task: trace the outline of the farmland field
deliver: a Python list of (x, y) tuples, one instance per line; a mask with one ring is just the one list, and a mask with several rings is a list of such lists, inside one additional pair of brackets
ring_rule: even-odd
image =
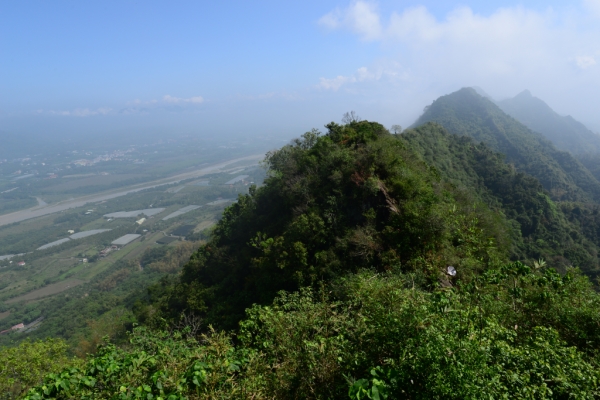
[[(54, 322), (71, 299), (83, 302), (93, 302), (92, 295), (108, 296), (108, 303), (116, 301), (114, 291), (123, 290), (118, 296), (125, 296), (133, 290), (143, 292), (148, 284), (161, 278), (161, 274), (174, 272), (189, 259), (189, 255), (209, 233), (208, 228), (218, 221), (224, 208), (237, 199), (239, 193), (247, 193), (249, 181), (262, 182), (265, 171), (255, 168), (256, 156), (232, 162), (222, 162), (214, 166), (206, 165), (187, 171), (180, 171), (176, 177), (149, 182), (88, 196), (81, 196), (60, 204), (52, 203), (65, 193), (37, 195), (49, 205), (19, 212), (26, 218), (15, 217), (12, 224), (0, 224), (0, 254), (22, 254), (11, 259), (0, 259), (0, 331), (22, 322), (26, 324), (43, 317), (35, 331), (27, 334), (42, 335), (49, 329), (63, 329)], [(117, 175), (100, 175), (94, 174), (44, 182), (44, 190), (50, 191), (58, 185), (65, 185), (62, 190), (76, 190), (82, 182), (90, 188), (103, 179), (105, 184)], [(110, 247), (114, 240), (127, 234), (140, 234), (139, 238), (101, 257), (99, 252)], [(180, 254), (183, 249), (188, 258), (181, 258), (153, 264), (150, 260), (171, 254)], [(231, 171), (248, 176), (248, 181), (241, 181), (228, 185), (222, 184), (232, 179)], [(11, 333), (0, 337), (0, 345), (11, 341), (10, 337), (25, 333)], [(36, 250), (43, 246), (70, 237), (71, 240), (40, 250)], [(136, 210), (152, 210), (142, 222)], [(148, 171), (148, 165), (132, 165), (130, 170)], [(72, 168), (68, 175), (80, 175), (85, 168)], [(174, 231), (185, 235), (185, 239), (166, 236)], [(102, 312), (102, 306), (89, 304), (93, 312)], [(158, 164), (154, 167), (168, 169), (173, 166)], [(96, 229), (94, 236), (82, 233)], [(110, 218), (114, 212), (124, 218)], [(206, 183), (195, 186), (199, 179)], [(78, 313), (76, 305), (72, 312)], [(130, 178), (135, 174), (127, 173)]]
[(98, 175), (86, 176), (82, 178), (72, 178), (65, 181), (56, 181), (57, 184), (44, 188), (42, 193), (63, 193), (70, 192), (77, 189), (92, 186), (108, 186), (118, 182), (129, 181), (138, 181), (146, 176), (142, 174), (113, 174), (109, 175)]
[(68, 279), (61, 282), (55, 284), (51, 284), (46, 286), (42, 288), (11, 299), (5, 302), (8, 303), (12, 303), (22, 301), (34, 300), (49, 296), (60, 293), (64, 291), (77, 286), (85, 282), (83, 280), (75, 279)]

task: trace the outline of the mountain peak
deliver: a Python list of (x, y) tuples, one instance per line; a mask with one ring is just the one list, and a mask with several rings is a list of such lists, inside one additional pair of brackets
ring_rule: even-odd
[(551, 141), (559, 148), (576, 154), (581, 153), (593, 153), (600, 152), (600, 137), (592, 132), (582, 124), (569, 116), (565, 117), (558, 114), (547, 104), (542, 100), (536, 97), (533, 97), (529, 91), (525, 90), (513, 98), (504, 100), (497, 102), (498, 106), (505, 112), (531, 129), (542, 134)]
[[(458, 91), (441, 97), (431, 104), (413, 126), (418, 126), (428, 122), (435, 122), (441, 125), (450, 133), (472, 137), (476, 143), (484, 142), (494, 150), (506, 155), (508, 161), (515, 164), (517, 168), (536, 177), (556, 200), (587, 201), (600, 198), (600, 183), (572, 155), (558, 151), (551, 142), (543, 138), (542, 134), (535, 133), (518, 121), (503, 112), (497, 104), (481, 96), (473, 88), (464, 88)], [(520, 104), (533, 104), (533, 108), (550, 109), (542, 101), (534, 97), (521, 97), (510, 100)], [(507, 104), (503, 100), (502, 105)]]
[(481, 96), (485, 98), (487, 98), (491, 100), (492, 98), (489, 94), (484, 91), (481, 87), (477, 86), (472, 86), (471, 88)]
[(525, 89), (516, 96), (514, 97), (519, 97), (523, 98), (525, 97), (529, 98), (534, 97), (528, 89)]

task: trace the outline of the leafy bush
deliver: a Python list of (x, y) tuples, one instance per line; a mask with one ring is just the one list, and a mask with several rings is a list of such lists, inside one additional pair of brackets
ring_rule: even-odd
[(23, 341), (18, 346), (9, 348), (0, 348), (0, 399), (11, 399), (16, 398), (30, 387), (41, 383), (44, 376), (50, 372), (59, 371), (67, 366), (75, 366), (81, 363), (79, 360), (70, 358), (67, 355), (68, 346), (63, 340), (57, 339), (48, 339), (33, 342), (29, 341)]
[[(485, 398), (596, 398), (599, 394), (600, 372), (595, 351), (600, 308), (596, 306), (599, 298), (584, 277), (574, 272), (562, 277), (551, 270), (530, 268), (520, 263), (513, 263), (491, 270), (467, 284), (433, 291), (422, 290), (423, 278), (416, 274), (378, 273), (371, 270), (353, 274), (315, 290), (307, 288), (295, 293), (280, 293), (272, 305), (250, 307), (237, 335), (209, 331), (198, 341), (180, 332), (169, 333), (137, 328), (127, 349), (106, 345), (82, 367), (47, 376), (43, 385), (33, 388), (26, 398), (102, 398), (118, 395), (114, 398), (264, 399), (387, 398), (442, 399)], [(588, 304), (581, 313), (579, 300)], [(570, 304), (566, 299), (578, 299)]]

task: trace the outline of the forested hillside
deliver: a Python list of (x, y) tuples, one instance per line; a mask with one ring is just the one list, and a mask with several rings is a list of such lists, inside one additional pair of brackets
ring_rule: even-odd
[(428, 122), (438, 122), (452, 134), (470, 136), (477, 142), (484, 142), (494, 150), (506, 155), (506, 161), (514, 165), (520, 171), (537, 178), (553, 199), (587, 202), (600, 202), (600, 183), (577, 159), (567, 152), (558, 150), (551, 142), (538, 133), (534, 132), (513, 118), (507, 115), (491, 101), (481, 96), (473, 88), (464, 88), (456, 92), (439, 98), (431, 104), (413, 126), (418, 126)]
[[(573, 203), (560, 207), (549, 198), (549, 194), (535, 178), (517, 170), (514, 166), (506, 164), (504, 156), (491, 150), (486, 144), (474, 142), (470, 137), (449, 134), (442, 126), (434, 123), (428, 123), (422, 126), (404, 132), (401, 137), (413, 150), (422, 155), (425, 161), (436, 168), (447, 182), (452, 183), (463, 195), (474, 203), (481, 202), (491, 209), (503, 214), (508, 223), (505, 231), (513, 233), (506, 239), (510, 241), (510, 259), (532, 262), (540, 258), (547, 260), (556, 268), (561, 271), (570, 266), (578, 266), (590, 276), (596, 276), (598, 269), (598, 235), (594, 232), (582, 231), (583, 225), (599, 227), (595, 219), (599, 212), (595, 205), (574, 205)], [(580, 218), (574, 221), (571, 217), (575, 206), (579, 211)]]
[[(502, 157), (483, 144), (452, 135), (434, 123), (394, 136), (378, 123), (354, 120), (344, 125), (330, 123), (325, 134), (313, 131), (265, 157), (268, 176), (263, 186), (254, 188), (226, 210), (208, 242), (198, 248), (177, 278), (164, 279), (150, 288), (146, 303), (136, 303), (137, 320), (147, 325), (131, 332), (129, 346), (119, 348), (108, 342), (84, 362), (66, 360), (60, 348), (39, 342), (38, 355), (58, 353), (56, 366), (42, 383), (29, 390), (25, 398), (300, 399), (339, 399), (598, 398), (599, 392), (600, 299), (588, 278), (570, 265), (584, 266), (591, 275), (596, 270), (595, 245), (579, 227), (594, 220), (575, 203), (555, 203), (535, 178), (504, 162)], [(449, 131), (466, 126), (482, 137), (508, 127), (502, 116), (479, 119), (457, 119), (470, 113), (468, 106), (458, 115), (443, 104), (430, 108), (449, 118)], [(563, 189), (577, 188), (556, 160), (549, 163), (557, 177), (564, 176)], [(520, 143), (508, 130), (495, 138), (516, 145)], [(523, 166), (554, 159), (542, 151)], [(572, 197), (587, 198), (592, 194), (580, 189)], [(511, 157), (527, 155), (517, 150)]]
[(600, 135), (591, 131), (582, 124), (570, 116), (562, 116), (558, 114), (553, 110), (542, 100), (533, 96), (527, 89), (513, 98), (498, 101), (497, 104), (504, 112), (513, 117), (532, 130), (540, 133), (550, 140), (559, 149), (568, 151), (574, 154), (589, 153), (597, 154), (600, 153)]

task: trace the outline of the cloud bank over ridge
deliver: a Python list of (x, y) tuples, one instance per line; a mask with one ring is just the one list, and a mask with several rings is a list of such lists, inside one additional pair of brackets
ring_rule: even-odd
[[(394, 74), (382, 74), (381, 78), (403, 76), (401, 87), (412, 87), (412, 91), (424, 90), (441, 95), (447, 90), (455, 90), (464, 86), (478, 85), (498, 97), (511, 96), (528, 87), (539, 96), (553, 102), (566, 110), (579, 110), (584, 114), (591, 116), (593, 100), (592, 93), (600, 89), (600, 66), (596, 65), (600, 57), (600, 0), (587, 0), (579, 6), (558, 12), (551, 8), (541, 11), (515, 6), (499, 8), (488, 15), (477, 14), (470, 7), (458, 6), (441, 18), (437, 18), (423, 5), (383, 14), (377, 2), (361, 1), (350, 2), (347, 7), (331, 10), (318, 20), (319, 25), (329, 31), (348, 32), (363, 43), (381, 46), (381, 58), (397, 64)], [(320, 88), (336, 91), (367, 81), (361, 71), (369, 70), (372, 66), (361, 66), (355, 74), (320, 78)], [(584, 105), (573, 102), (578, 96), (582, 96)]]

